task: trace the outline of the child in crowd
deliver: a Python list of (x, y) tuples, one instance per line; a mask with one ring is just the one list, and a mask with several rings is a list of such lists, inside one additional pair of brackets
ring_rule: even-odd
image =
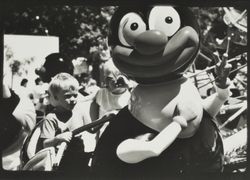
[[(39, 104), (39, 103), (43, 102), (45, 94), (46, 94), (48, 84), (43, 82), (41, 79), (42, 78), (37, 77), (35, 80), (35, 87), (33, 89), (33, 93), (34, 99), (33, 101), (35, 105)], [(39, 107), (36, 107), (37, 110), (40, 110)]]
[(79, 83), (74, 77), (67, 73), (59, 73), (53, 78), (49, 84), (48, 91), (49, 97), (48, 97), (51, 104), (54, 108), (51, 112), (47, 114), (43, 122), (40, 136), (43, 142), (43, 146), (44, 148), (52, 146), (56, 146), (64, 142), (68, 142), (68, 147), (65, 152), (58, 170), (65, 171), (63, 172), (83, 173), (87, 174), (88, 170), (88, 163), (90, 156), (90, 154), (84, 152), (84, 146), (87, 140), (85, 139), (83, 134), (76, 137), (72, 137), (72, 131), (75, 129), (92, 122), (86, 114), (89, 113), (85, 111), (85, 102), (79, 101), (78, 96)]
[[(110, 60), (104, 64), (104, 75), (106, 87), (100, 88), (100, 90), (96, 93), (95, 100), (97, 104), (99, 107), (99, 117), (101, 117), (104, 115), (108, 113), (112, 113), (116, 112), (124, 107), (128, 104), (130, 98), (129, 83), (128, 79), (124, 76), (121, 73), (115, 66), (112, 61), (113, 60)], [(107, 123), (101, 128), (99, 136), (101, 135), (108, 123)]]
[(44, 117), (46, 109), (46, 94), (48, 83), (44, 83), (41, 79), (42, 78), (37, 77), (35, 80), (35, 87), (33, 89), (33, 98), (34, 96), (33, 102), (35, 106), (37, 115), (37, 121), (39, 121)]
[(105, 83), (106, 87), (102, 88), (97, 92), (96, 97), (96, 101), (99, 106), (99, 117), (101, 117), (106, 113), (114, 110), (118, 110), (123, 108), (123, 107), (127, 105), (130, 98), (130, 93), (128, 89), (129, 87), (127, 78), (121, 74), (121, 73), (114, 65), (112, 61), (112, 59), (104, 64), (104, 73)]
[(89, 74), (81, 74), (81, 75), (78, 80), (80, 83), (80, 87), (79, 91), (82, 95), (86, 97), (90, 95), (92, 96), (96, 96), (95, 95), (98, 91), (100, 89), (98, 85), (97, 87), (97, 84), (96, 79), (95, 81), (92, 77), (91, 78)]

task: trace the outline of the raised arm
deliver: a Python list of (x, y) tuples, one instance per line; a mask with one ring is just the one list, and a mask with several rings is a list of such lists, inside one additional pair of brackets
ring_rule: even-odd
[(217, 76), (215, 80), (215, 86), (216, 92), (203, 100), (203, 106), (205, 110), (209, 113), (209, 115), (213, 117), (216, 116), (220, 109), (223, 104), (225, 103), (229, 96), (230, 92), (229, 90), (230, 80), (228, 77), (230, 73), (231, 67), (232, 66), (228, 63), (227, 62), (228, 56), (227, 54), (223, 54), (221, 61), (217, 54), (215, 54), (215, 57), (217, 61), (216, 65), (216, 69), (215, 69)]
[(16, 119), (18, 121), (21, 123), (24, 130), (29, 133), (35, 127), (36, 121), (36, 114), (34, 105), (30, 99), (28, 98), (21, 98), (20, 101), (15, 109), (13, 113), (13, 115)]

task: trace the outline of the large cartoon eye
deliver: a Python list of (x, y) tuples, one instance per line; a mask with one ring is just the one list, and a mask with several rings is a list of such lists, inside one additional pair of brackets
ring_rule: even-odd
[(157, 29), (155, 30), (160, 30), (165, 33), (168, 37), (173, 35), (180, 27), (181, 21), (180, 22), (180, 17), (177, 11), (172, 7), (158, 6), (159, 7), (154, 7), (151, 11), (149, 17), (149, 26), (150, 30)]
[(133, 46), (134, 40), (138, 35), (146, 30), (146, 25), (142, 19), (138, 14), (134, 13), (128, 13), (121, 19), (119, 27), (118, 36), (121, 43), (126, 46)]

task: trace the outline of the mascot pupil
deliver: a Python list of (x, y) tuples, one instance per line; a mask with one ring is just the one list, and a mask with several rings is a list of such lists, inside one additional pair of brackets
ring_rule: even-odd
[[(162, 173), (169, 169), (168, 173), (176, 172), (221, 171), (222, 167), (223, 144), (216, 125), (212, 119), (218, 112), (220, 108), (229, 96), (227, 76), (229, 75), (230, 68), (225, 59), (216, 66), (225, 73), (219, 73), (221, 77), (216, 78), (217, 92), (206, 99), (202, 99), (197, 89), (191, 81), (184, 76), (185, 71), (190, 67), (198, 54), (200, 42), (199, 39), (199, 27), (193, 14), (188, 8), (183, 7), (159, 6), (152, 7), (128, 9), (120, 7), (113, 16), (111, 22), (111, 33), (109, 38), (109, 42), (112, 48), (112, 55), (114, 63), (118, 69), (129, 77), (135, 80), (138, 84), (131, 93), (130, 103), (117, 114), (115, 119), (106, 130), (100, 140), (97, 146), (95, 160), (97, 169), (104, 165), (107, 160), (111, 172), (123, 173), (125, 175), (131, 171), (137, 172), (146, 172), (153, 167), (156, 173)], [(101, 152), (106, 145), (110, 148)], [(106, 158), (100, 158), (101, 154)]]

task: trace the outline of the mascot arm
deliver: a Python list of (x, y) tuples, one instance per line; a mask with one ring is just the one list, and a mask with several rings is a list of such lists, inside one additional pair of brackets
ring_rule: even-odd
[(181, 116), (175, 116), (172, 123), (171, 123), (166, 127), (153, 139), (149, 141), (140, 139), (128, 139), (119, 144), (119, 145), (116, 152), (119, 159), (127, 163), (137, 163), (142, 161), (148, 158), (159, 156), (162, 152), (170, 146), (181, 132), (182, 128), (187, 126), (187, 121)]

